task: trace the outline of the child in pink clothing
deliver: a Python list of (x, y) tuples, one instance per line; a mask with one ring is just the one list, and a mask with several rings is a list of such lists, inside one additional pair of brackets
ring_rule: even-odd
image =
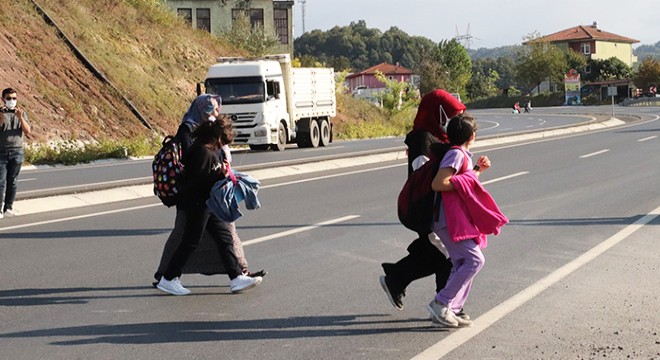
[[(448, 151), (441, 162), (439, 170), (432, 183), (433, 191), (443, 192), (443, 200), (439, 209), (438, 221), (434, 223), (434, 232), (438, 235), (448, 251), (453, 267), (446, 286), (438, 292), (434, 299), (427, 307), (432, 316), (432, 326), (437, 327), (448, 327), (453, 328), (471, 326), (472, 322), (467, 315), (457, 316), (456, 314), (462, 309), (471, 287), (473, 279), (483, 266), (485, 261), (480, 245), (485, 245), (485, 234), (479, 233), (477, 226), (467, 213), (455, 214), (456, 211), (468, 211), (468, 207), (461, 204), (457, 208), (456, 201), (461, 202), (460, 197), (456, 197), (456, 191), (462, 191), (461, 196), (473, 193), (465, 188), (454, 188), (468, 184), (479, 185), (474, 182), (479, 174), (490, 167), (491, 163), (487, 156), (480, 156), (474, 169), (469, 150), (475, 139), (477, 126), (474, 118), (464, 113), (451, 119), (447, 128), (447, 134), (450, 142), (454, 145), (460, 145), (460, 149), (453, 148)], [(497, 230), (508, 221), (493, 202), (486, 203), (489, 210), (482, 213), (493, 214)], [(467, 226), (472, 229), (468, 234), (474, 234), (474, 238), (463, 236), (458, 238), (456, 228), (460, 225), (461, 229)], [(462, 176), (464, 168), (475, 173), (462, 177), (463, 182), (455, 181)], [(447, 209), (453, 209), (449, 217), (444, 214)], [(447, 208), (444, 203), (450, 201), (452, 206)], [(486, 191), (483, 188), (479, 188), (481, 194)], [(465, 225), (465, 221), (473, 222)], [(468, 166), (463, 166), (466, 161)], [(449, 229), (447, 225), (450, 220)]]

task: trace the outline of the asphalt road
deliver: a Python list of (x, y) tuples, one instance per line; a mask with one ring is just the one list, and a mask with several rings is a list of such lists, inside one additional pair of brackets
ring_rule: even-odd
[[(23, 199), (73, 193), (152, 182), (151, 165), (152, 158), (135, 160), (112, 160), (77, 166), (39, 167), (35, 169), (25, 168), (19, 176), (19, 186), (17, 199)], [(247, 171), (267, 167), (359, 155), (368, 153), (393, 151), (406, 148), (401, 137), (381, 139), (346, 141), (336, 141), (331, 146), (311, 149), (300, 149), (293, 145), (283, 152), (261, 151), (235, 151), (233, 155), (233, 165), (236, 170)], [(480, 135), (484, 138), (514, 133), (519, 133), (573, 125), (597, 119), (601, 120), (607, 117), (610, 110), (606, 107), (586, 107), (574, 108), (565, 108), (535, 109), (532, 114), (512, 114), (508, 109), (484, 110), (473, 110), (480, 122)], [(620, 108), (628, 112), (635, 111), (639, 112), (639, 109)]]
[(486, 265), (476, 280), (465, 310), (476, 320), (473, 328), (450, 331), (432, 329), (423, 306), (433, 297), (433, 279), (423, 279), (409, 287), (403, 312), (392, 309), (378, 283), (381, 262), (394, 261), (403, 256), (413, 234), (398, 224), (394, 203), (406, 172), (403, 160), (266, 180), (259, 195), (263, 208), (247, 213), (237, 224), (252, 269), (265, 268), (270, 272), (261, 286), (242, 295), (230, 295), (227, 276), (185, 275), (183, 281), (194, 293), (184, 297), (167, 296), (150, 287), (151, 277), (173, 220), (173, 211), (148, 198), (2, 219), (0, 230), (0, 325), (0, 358), (13, 359), (173, 359), (382, 359), (441, 358), (474, 359), (651, 359), (660, 357), (659, 246), (657, 239), (660, 211), (657, 164), (660, 160), (660, 119), (572, 136), (480, 149), (475, 155), (488, 154), (494, 165), (481, 179), (512, 222), (485, 249)]

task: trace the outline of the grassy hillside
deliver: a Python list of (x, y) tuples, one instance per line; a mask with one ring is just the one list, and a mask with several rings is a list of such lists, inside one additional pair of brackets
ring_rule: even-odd
[[(27, 109), (33, 129), (32, 144), (61, 140), (108, 141), (149, 138), (153, 135), (130, 110), (120, 96), (126, 96), (159, 134), (173, 133), (190, 102), (195, 96), (195, 84), (203, 79), (209, 66), (217, 57), (242, 55), (240, 51), (206, 32), (194, 30), (158, 0), (35, 0), (83, 54), (116, 87), (116, 91), (95, 77), (58, 36), (56, 29), (46, 23), (30, 0), (16, 0), (4, 4), (0, 19), (0, 87), (13, 87), (19, 91), (19, 104)], [(334, 120), (335, 137), (339, 139), (360, 138), (404, 134), (411, 124), (415, 109), (406, 109), (392, 116), (368, 103), (338, 94), (338, 116)], [(42, 156), (51, 159), (55, 155)]]
[[(203, 32), (191, 29), (157, 0), (36, 0), (81, 51), (136, 107), (159, 133), (174, 132), (181, 116), (195, 95), (195, 83), (202, 79), (209, 65), (219, 56), (240, 54), (220, 39)], [(119, 139), (129, 137), (150, 136), (151, 132), (137, 119), (114, 91), (92, 75), (57, 36), (55, 29), (45, 23), (29, 0), (18, 0), (5, 3), (0, 18), (0, 87), (15, 87), (20, 93), (20, 104), (28, 110), (33, 127), (34, 141), (41, 142), (57, 139)]]

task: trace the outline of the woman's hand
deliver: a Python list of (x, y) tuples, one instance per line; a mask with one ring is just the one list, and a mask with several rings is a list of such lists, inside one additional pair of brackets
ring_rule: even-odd
[(220, 173), (224, 176), (226, 177), (228, 174), (229, 168), (230, 170), (230, 165), (228, 161), (224, 160), (220, 169)]

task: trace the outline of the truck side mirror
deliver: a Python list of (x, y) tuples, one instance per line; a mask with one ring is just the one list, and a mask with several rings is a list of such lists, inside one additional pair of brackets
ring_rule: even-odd
[(202, 87), (203, 83), (199, 82), (196, 84), (196, 88), (197, 96), (198, 96), (202, 94)]
[(280, 97), (280, 89), (279, 85), (281, 85), (276, 81), (267, 81), (267, 98), (272, 98), (279, 99)]
[(278, 82), (274, 82), (274, 95), (276, 99), (279, 99), (280, 97), (280, 83)]

